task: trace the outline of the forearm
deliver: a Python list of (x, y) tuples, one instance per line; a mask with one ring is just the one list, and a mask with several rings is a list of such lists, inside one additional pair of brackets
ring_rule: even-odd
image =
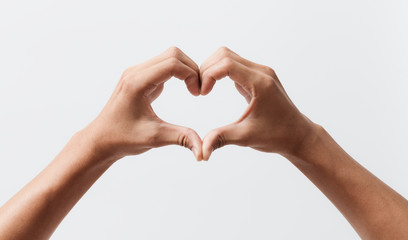
[(184, 80), (190, 92), (194, 95), (200, 94), (200, 83), (198, 73), (198, 66), (187, 56), (177, 48), (170, 48), (168, 51), (144, 63), (129, 68), (123, 73), (113, 94), (97, 118), (93, 121), (83, 130), (76, 134), (58, 156), (33, 180), (19, 192), (0, 209), (0, 240), (17, 239), (45, 239), (49, 238), (58, 225), (70, 210), (100, 176), (118, 159), (125, 156), (140, 154), (154, 148), (174, 144), (179, 144), (192, 150), (198, 160), (202, 160), (202, 141), (198, 134), (189, 128), (168, 123), (158, 118), (150, 104), (161, 94), (165, 82), (173, 77)]
[(402, 196), (397, 193), (359, 164), (342, 149), (330, 136), (324, 129), (314, 124), (312, 132), (306, 139), (301, 148), (296, 154), (285, 156), (317, 186), (341, 212), (351, 224), (361, 237), (365, 239), (404, 239), (408, 238), (408, 203)]
[(86, 135), (80, 132), (75, 135), (72, 138), (56, 158), (36, 177), (11, 199), (0, 209), (0, 239), (48, 239), (65, 216), (92, 185), (109, 167), (113, 161), (108, 161), (99, 155), (91, 143)]

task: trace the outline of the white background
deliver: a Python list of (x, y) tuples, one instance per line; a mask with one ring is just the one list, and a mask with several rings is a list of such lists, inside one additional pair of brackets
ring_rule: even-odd
[[(260, 1), (145, 1), (0, 1), (0, 204), (4, 203), (52, 160), (74, 133), (82, 128), (96, 116), (105, 104), (124, 69), (153, 57), (174, 44), (200, 64), (220, 46), (227, 46), (248, 59), (273, 67), (296, 105), (314, 121), (324, 126), (345, 149), (363, 165), (404, 196), (408, 198), (408, 125), (408, 1), (355, 1), (300, 0)], [(251, 149), (228, 146), (216, 151), (208, 162), (196, 162), (191, 152), (178, 146), (170, 146), (121, 160), (109, 169), (68, 215), (54, 234), (53, 239), (341, 239), (358, 239), (357, 235), (335, 207), (290, 163), (278, 155), (261, 153)], [(191, 127), (203, 137), (210, 130), (236, 120), (247, 106), (229, 79), (220, 80), (208, 96), (192, 97), (180, 80), (171, 79), (153, 106), (159, 116), (170, 122)]]

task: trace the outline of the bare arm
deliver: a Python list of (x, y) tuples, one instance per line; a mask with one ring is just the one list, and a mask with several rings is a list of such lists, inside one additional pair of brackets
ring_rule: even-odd
[(140, 154), (152, 148), (173, 144), (179, 144), (192, 150), (199, 161), (202, 157), (201, 147), (202, 143), (200, 137), (191, 129), (167, 123), (157, 117), (150, 105), (160, 94), (163, 89), (164, 82), (174, 76), (185, 81), (187, 87), (192, 94), (196, 95), (200, 93), (198, 74), (198, 68), (194, 62), (178, 49), (172, 48), (164, 53), (144, 63), (130, 68), (125, 71), (111, 97), (99, 116), (90, 124), (86, 128), (75, 134), (58, 156), (34, 179), (5, 204), (0, 209), (0, 240), (48, 239), (65, 216), (99, 177), (116, 161), (124, 156)]
[(360, 165), (339, 146), (322, 127), (314, 123), (301, 113), (291, 101), (273, 70), (269, 67), (246, 60), (227, 48), (221, 48), (203, 63), (200, 69), (202, 84), (201, 93), (205, 95), (209, 93), (216, 81), (228, 76), (234, 81), (237, 89), (245, 98), (249, 105), (242, 117), (234, 123), (214, 130), (207, 134), (203, 141), (203, 156), (207, 161), (212, 151), (227, 144), (233, 144), (250, 147), (261, 151), (278, 153), (286, 157), (312, 181), (329, 199), (341, 212), (363, 239), (408, 239), (408, 201)]
[(45, 239), (50, 237), (53, 232), (65, 216), (75, 204), (92, 185), (109, 167), (113, 162), (102, 156), (98, 156), (95, 152), (93, 145), (85, 134), (81, 132), (75, 135), (56, 158), (35, 178), (3, 206), (0, 210), (0, 239)]
[(408, 201), (387, 185), (363, 167), (345, 152), (331, 137), (322, 127), (316, 126), (309, 138), (304, 144), (303, 149), (295, 154), (284, 155), (317, 186), (341, 212), (363, 239), (408, 239)]

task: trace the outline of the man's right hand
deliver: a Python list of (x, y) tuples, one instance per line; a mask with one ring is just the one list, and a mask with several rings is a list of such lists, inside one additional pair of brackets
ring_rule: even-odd
[(252, 62), (241, 57), (227, 48), (223, 46), (203, 63), (200, 69), (200, 75), (202, 83), (201, 94), (205, 95), (209, 93), (213, 87), (216, 81), (228, 76), (234, 81), (237, 89), (250, 105), (239, 120), (229, 125), (213, 130), (206, 135), (203, 141), (203, 155), (204, 159), (208, 160), (212, 152), (216, 149), (228, 144), (234, 144), (242, 146), (248, 146), (260, 151), (271, 152), (282, 154), (295, 154), (300, 149), (303, 142), (316, 126), (296, 108), (285, 91), (274, 71), (269, 67)]

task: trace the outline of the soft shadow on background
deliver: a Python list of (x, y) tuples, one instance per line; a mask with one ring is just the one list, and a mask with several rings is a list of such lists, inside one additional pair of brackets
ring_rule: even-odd
[[(407, 169), (408, 117), (408, 3), (404, 1), (246, 1), (110, 1), (79, 1), (59, 2), (42, 1), (1, 1), (0, 7), (0, 204), (4, 203), (52, 160), (72, 135), (92, 120), (104, 106), (124, 69), (144, 61), (175, 45), (200, 64), (220, 46), (227, 46), (242, 56), (274, 68), (290, 96), (302, 112), (321, 125), (359, 162), (404, 196), (408, 197)], [(229, 146), (216, 151), (208, 162), (196, 163), (191, 152), (176, 145), (155, 150), (117, 162), (78, 203), (53, 235), (53, 239), (331, 239), (358, 239), (357, 235), (335, 207), (296, 169), (286, 160), (276, 155), (257, 152), (251, 149)], [(220, 80), (207, 97), (190, 96), (182, 81), (173, 79), (166, 83), (162, 96), (152, 105), (159, 116), (170, 122), (194, 128), (203, 137), (210, 129), (235, 121), (247, 106), (229, 79)]]

